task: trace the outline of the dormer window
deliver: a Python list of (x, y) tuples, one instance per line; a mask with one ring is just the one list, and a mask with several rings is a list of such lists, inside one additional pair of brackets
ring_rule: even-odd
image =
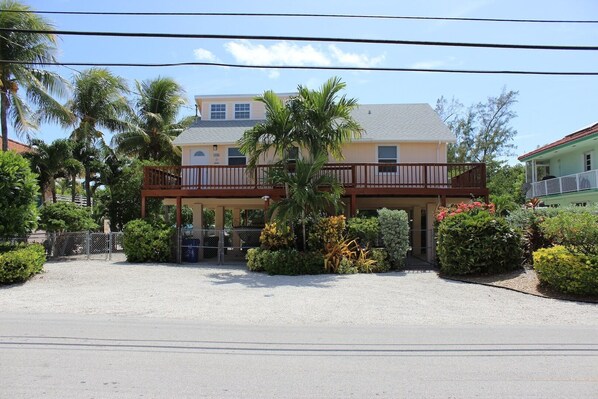
[(248, 103), (238, 103), (240, 104), (235, 104), (235, 109), (234, 118), (237, 119), (249, 119), (250, 117), (250, 104)]
[(210, 113), (210, 119), (226, 119), (226, 104), (211, 104)]

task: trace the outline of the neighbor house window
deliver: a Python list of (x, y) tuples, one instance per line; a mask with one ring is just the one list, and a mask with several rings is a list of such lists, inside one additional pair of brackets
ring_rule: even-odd
[(246, 165), (246, 159), (245, 155), (240, 152), (239, 148), (229, 148), (228, 151), (228, 165)]
[(592, 170), (592, 160), (591, 153), (589, 152), (584, 154), (584, 171), (588, 171)]
[[(378, 163), (383, 164), (396, 164), (398, 161), (398, 152), (396, 146), (378, 146)], [(381, 173), (397, 173), (397, 165), (390, 165), (388, 166), (379, 166), (377, 170)]]
[(535, 165), (536, 167), (536, 181), (541, 181), (549, 177), (550, 175), (550, 165), (549, 161), (536, 161)]
[(226, 119), (226, 105), (224, 104), (211, 104), (211, 109), (210, 118), (213, 119)]
[(242, 103), (240, 104), (235, 104), (235, 113), (234, 115), (235, 119), (249, 119), (250, 117), (250, 104), (248, 103)]

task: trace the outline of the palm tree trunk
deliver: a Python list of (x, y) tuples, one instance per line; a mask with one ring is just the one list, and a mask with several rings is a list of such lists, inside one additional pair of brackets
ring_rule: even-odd
[(2, 151), (8, 151), (8, 136), (7, 115), (7, 109), (9, 104), (8, 97), (6, 92), (6, 88), (0, 90), (0, 118), (2, 137)]
[(87, 207), (91, 207), (91, 194), (90, 179), (91, 175), (90, 166), (86, 164), (85, 169), (85, 181), (86, 201), (86, 205)]
[(74, 203), (76, 199), (76, 174), (73, 174), (71, 177), (71, 185), (72, 183), (71, 192), (72, 202)]
[(54, 204), (57, 203), (57, 196), (56, 189), (55, 185), (52, 185), (51, 191), (52, 195), (52, 200)]
[(302, 238), (303, 246), (302, 250), (305, 251), (307, 250), (306, 245), (306, 231), (305, 216), (305, 212), (303, 209), (302, 214)]

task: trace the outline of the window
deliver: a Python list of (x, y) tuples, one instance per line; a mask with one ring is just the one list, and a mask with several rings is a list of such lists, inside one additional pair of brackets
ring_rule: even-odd
[(292, 147), (288, 149), (286, 153), (287, 162), (290, 163), (296, 163), (297, 160), (299, 156), (299, 148), (297, 147)]
[(584, 171), (588, 171), (592, 170), (592, 160), (591, 153), (589, 152), (584, 154), (584, 159), (583, 157), (584, 163), (583, 168), (584, 166)]
[(226, 105), (224, 104), (211, 104), (211, 112), (210, 119), (226, 119)]
[(550, 173), (550, 165), (549, 161), (536, 161), (535, 165), (536, 167), (536, 181), (540, 181), (545, 180), (551, 176)]
[[(385, 164), (383, 163), (391, 164), (395, 164), (398, 162), (397, 151), (397, 146), (378, 146), (378, 163)], [(390, 165), (388, 166), (378, 166), (378, 173), (397, 173), (397, 165)]]
[(241, 104), (235, 104), (235, 119), (249, 119), (250, 117), (250, 104), (248, 103), (243, 103)]
[(240, 152), (239, 148), (229, 148), (228, 151), (228, 165), (246, 165), (246, 159), (245, 155)]
[(205, 156), (205, 153), (203, 151), (199, 150), (195, 152), (194, 155), (196, 157), (201, 157)]

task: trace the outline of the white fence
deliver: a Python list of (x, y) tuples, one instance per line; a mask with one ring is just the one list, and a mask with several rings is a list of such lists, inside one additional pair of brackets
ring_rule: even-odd
[(526, 194), (527, 198), (543, 197), (544, 196), (583, 191), (593, 189), (598, 189), (598, 170), (593, 170), (579, 173), (541, 181), (532, 183)]

